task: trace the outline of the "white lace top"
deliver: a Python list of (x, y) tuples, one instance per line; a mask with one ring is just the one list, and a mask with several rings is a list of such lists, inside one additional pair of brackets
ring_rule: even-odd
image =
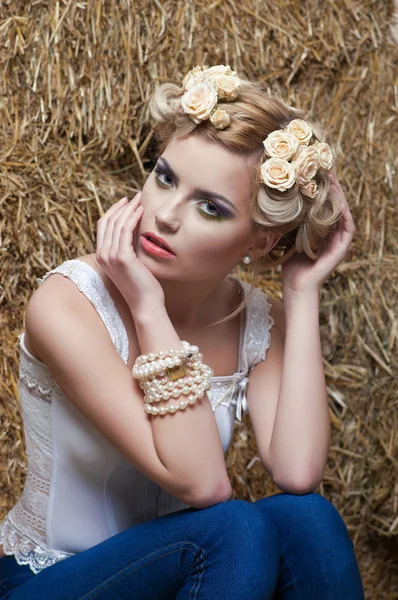
[[(30, 354), (25, 346), (23, 332), (20, 337), (20, 376), (18, 386), (22, 410), (27, 459), (27, 477), (21, 497), (0, 524), (0, 543), (6, 555), (13, 555), (19, 564), (28, 564), (34, 575), (57, 562), (100, 543), (119, 532), (140, 523), (187, 507), (187, 505), (165, 491), (132, 466), (67, 398), (55, 381), (45, 364)], [(213, 377), (211, 390), (207, 392), (218, 426), (224, 452), (228, 449), (232, 438), (234, 418), (241, 420), (241, 410), (247, 411), (246, 394), (248, 375), (253, 367), (265, 358), (270, 342), (270, 331), (274, 321), (269, 312), (270, 306), (267, 295), (255, 287), (249, 303), (241, 315), (239, 369), (234, 375)], [(88, 264), (76, 258), (65, 262), (36, 280), (39, 285), (52, 273), (61, 273), (72, 280), (89, 299), (107, 327), (115, 348), (126, 364), (129, 356), (129, 344), (126, 329), (113, 301), (100, 275)], [(246, 297), (251, 285), (241, 281), (242, 288)]]

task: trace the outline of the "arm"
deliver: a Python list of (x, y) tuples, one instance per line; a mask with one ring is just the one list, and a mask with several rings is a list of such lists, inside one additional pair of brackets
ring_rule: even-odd
[(198, 480), (195, 471), (180, 470), (182, 460), (164, 466), (164, 457), (159, 456), (154, 442), (151, 424), (143, 408), (143, 392), (130, 370), (117, 353), (104, 323), (89, 301), (69, 279), (60, 274), (54, 273), (35, 291), (27, 306), (26, 317), (26, 329), (43, 362), (67, 397), (80, 411), (126, 459), (132, 465), (168, 492), (194, 508), (204, 508), (220, 501), (220, 495), (213, 486), (212, 473), (212, 463), (207, 463), (209, 474), (202, 469), (202, 479)]
[(331, 443), (331, 432), (327, 393), (325, 382), (321, 349), (319, 323), (319, 291), (303, 294), (285, 291), (284, 299), (286, 326), (286, 333), (281, 384), (270, 446), (270, 450), (277, 480), (282, 483), (292, 482), (308, 491), (316, 488), (322, 479)]
[[(224, 455), (216, 421), (208, 397), (205, 395), (192, 406), (188, 406), (184, 411), (177, 410), (174, 414), (167, 414), (163, 417), (146, 415), (152, 427), (154, 442), (157, 452), (165, 468), (179, 474), (180, 478), (190, 480), (194, 474), (197, 482), (206, 486), (208, 490), (212, 490), (213, 497), (221, 499), (228, 499), (231, 495), (232, 491), (226, 468)], [(139, 311), (135, 309), (131, 311), (135, 322), (141, 353), (157, 352), (171, 348), (181, 348), (181, 341), (175, 330), (164, 307), (157, 305), (153, 307), (147, 306)], [(162, 401), (162, 405), (167, 405), (178, 402), (179, 398), (172, 398), (168, 401)], [(144, 403), (142, 398), (142, 408)]]
[(320, 343), (319, 322), (319, 296), (315, 294), (307, 296), (293, 296), (285, 291), (284, 304), (272, 298), (272, 314), (276, 322), (271, 331), (271, 344), (267, 351), (266, 359), (257, 365), (250, 374), (247, 399), (254, 432), (260, 456), (264, 466), (281, 489), (288, 493), (307, 493), (317, 487), (321, 481), (330, 446), (330, 422)]
[(341, 209), (328, 233), (326, 245), (314, 260), (302, 253), (293, 254), (282, 266), (283, 295), (286, 314), (286, 342), (283, 361), (283, 372), (280, 393), (270, 447), (270, 454), (278, 469), (278, 476), (280, 481), (296, 480), (308, 491), (314, 489), (321, 482), (331, 443), (331, 434), (329, 410), (323, 367), (319, 327), (319, 295), (321, 287), (338, 265), (346, 258), (356, 230), (343, 190), (339, 182), (329, 173), (330, 182), (333, 195), (341, 200)]

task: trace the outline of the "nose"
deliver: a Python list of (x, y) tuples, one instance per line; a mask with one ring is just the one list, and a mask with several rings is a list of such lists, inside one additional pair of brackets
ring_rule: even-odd
[(160, 230), (165, 229), (172, 232), (176, 232), (178, 228), (177, 218), (172, 218), (170, 214), (166, 215), (157, 213), (155, 217), (155, 221), (159, 229)]
[(155, 221), (159, 229), (165, 229), (169, 231), (176, 232), (180, 224), (180, 219), (177, 214), (177, 203), (170, 200), (167, 205), (168, 206), (163, 205), (160, 207), (158, 209), (155, 216)]

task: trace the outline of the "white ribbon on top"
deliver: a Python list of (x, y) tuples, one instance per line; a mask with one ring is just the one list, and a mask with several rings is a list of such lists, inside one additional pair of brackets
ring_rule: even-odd
[(236, 409), (236, 417), (239, 421), (243, 420), (241, 419), (242, 409), (246, 412), (248, 408), (246, 396), (247, 390), (247, 385), (249, 380), (249, 376), (246, 376), (238, 382), (238, 393)]

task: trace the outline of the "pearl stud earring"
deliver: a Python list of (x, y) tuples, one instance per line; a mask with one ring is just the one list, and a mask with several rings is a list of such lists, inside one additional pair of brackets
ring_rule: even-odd
[(242, 260), (244, 264), (248, 264), (251, 263), (252, 260), (250, 256), (249, 255), (245, 255)]

